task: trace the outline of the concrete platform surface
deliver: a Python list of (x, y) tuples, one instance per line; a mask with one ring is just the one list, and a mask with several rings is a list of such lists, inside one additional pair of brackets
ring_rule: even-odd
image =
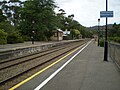
[[(104, 62), (103, 59), (103, 53), (104, 49), (102, 47), (98, 47), (94, 42), (92, 42), (80, 53), (64, 68), (53, 78), (44, 86), (39, 90), (120, 90), (120, 73), (119, 71), (111, 59), (109, 58), (108, 62)], [(48, 70), (44, 72), (40, 75), (39, 75), (23, 85), (16, 89), (17, 90), (33, 90), (42, 82), (41, 80), (45, 81), (44, 80), (52, 74), (48, 72), (50, 72), (53, 71), (54, 73), (55, 67), (53, 67)], [(59, 67), (55, 68), (58, 69), (58, 68)]]

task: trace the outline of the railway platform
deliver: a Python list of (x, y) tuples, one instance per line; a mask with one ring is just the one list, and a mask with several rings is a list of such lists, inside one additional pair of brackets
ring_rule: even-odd
[(13, 87), (9, 90), (120, 90), (120, 73), (118, 69), (110, 58), (108, 58), (108, 62), (103, 61), (103, 58), (104, 50), (102, 47), (98, 47), (92, 40), (91, 42), (81, 49), (77, 51), (77, 54), (73, 55), (72, 53), (69, 57), (62, 60), (58, 63), (54, 65), (50, 68), (45, 70), (43, 70), (43, 72), (37, 75), (33, 75), (36, 77), (32, 78), (29, 78)]
[(27, 42), (14, 44), (10, 44), (0, 45), (0, 52), (3, 52), (7, 51), (20, 49), (24, 48), (33, 47), (39, 46), (52, 44), (64, 42), (70, 42), (75, 40), (64, 40), (62, 41), (56, 41), (42, 42), (34, 42), (34, 44), (31, 44), (33, 43), (29, 41)]
[(67, 43), (79, 41), (84, 40), (82, 39), (78, 40), (68, 40), (56, 41), (42, 42), (34, 42), (34, 44), (31, 43), (33, 42), (26, 42), (22, 43), (12, 44), (0, 45), (0, 60), (5, 59), (10, 59), (11, 57), (14, 58), (23, 56), (28, 55), (39, 52), (43, 51), (55, 46), (61, 45)]

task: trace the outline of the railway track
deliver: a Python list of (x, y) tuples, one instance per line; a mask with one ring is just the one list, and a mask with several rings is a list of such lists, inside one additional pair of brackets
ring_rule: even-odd
[(28, 72), (33, 70), (49, 62), (51, 62), (51, 61), (56, 59), (65, 54), (85, 43), (87, 41), (83, 41), (79, 42), (75, 42), (70, 44), (60, 46), (53, 49), (48, 50), (40, 53), (35, 53), (37, 54), (30, 55), (23, 57), (18, 58), (0, 62), (0, 75), (3, 75), (1, 76), (0, 77), (0, 85), (4, 85), (8, 82), (11, 81), (16, 78), (20, 78), (18, 77), (21, 76), (26, 73), (28, 73)]
[[(24, 63), (28, 61), (30, 61), (43, 56), (45, 56), (45, 55), (64, 49), (65, 47), (63, 48), (53, 50), (46, 52), (42, 54), (39, 54), (39, 53), (29, 56), (29, 58), (26, 59), (25, 57), (26, 57), (26, 56), (25, 57), (22, 57), (18, 59), (13, 59), (13, 60), (12, 59), (11, 60), (4, 61), (0, 63), (0, 70), (6, 69), (11, 67), (22, 63)], [(28, 56), (27, 57), (28, 57)], [(25, 58), (25, 59), (24, 59)]]
[[(5, 63), (17, 60), (23, 58), (36, 55), (37, 54), (46, 52), (46, 50), (45, 50), (43, 51), (42, 51), (35, 53), (27, 55), (24, 56), (24, 55), (20, 57), (7, 59), (3, 60), (0, 61), (0, 65), (4, 63)], [(52, 50), (57, 49), (62, 46), (64, 45), (62, 45), (60, 46), (53, 47), (48, 49), (47, 51), (51, 51)]]

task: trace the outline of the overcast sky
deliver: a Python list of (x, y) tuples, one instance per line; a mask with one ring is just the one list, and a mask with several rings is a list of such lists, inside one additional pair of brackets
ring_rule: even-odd
[[(100, 18), (100, 11), (105, 11), (106, 9), (106, 0), (56, 0), (57, 3), (60, 8), (60, 9), (64, 9), (67, 14), (68, 15), (73, 14), (75, 15), (74, 19), (78, 21), (81, 24), (88, 27), (90, 26), (94, 26), (98, 24), (98, 18)], [(120, 23), (120, 0), (108, 0), (108, 10), (110, 11), (114, 11), (114, 16), (113, 18), (109, 18), (108, 21), (109, 24), (112, 24), (116, 22), (116, 23)], [(101, 18), (100, 21), (101, 25), (105, 25), (105, 18)]]

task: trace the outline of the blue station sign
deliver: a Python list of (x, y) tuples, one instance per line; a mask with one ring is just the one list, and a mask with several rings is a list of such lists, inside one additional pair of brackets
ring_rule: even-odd
[(113, 17), (113, 11), (100, 11), (100, 16), (101, 18), (106, 17), (106, 18), (109, 17)]

